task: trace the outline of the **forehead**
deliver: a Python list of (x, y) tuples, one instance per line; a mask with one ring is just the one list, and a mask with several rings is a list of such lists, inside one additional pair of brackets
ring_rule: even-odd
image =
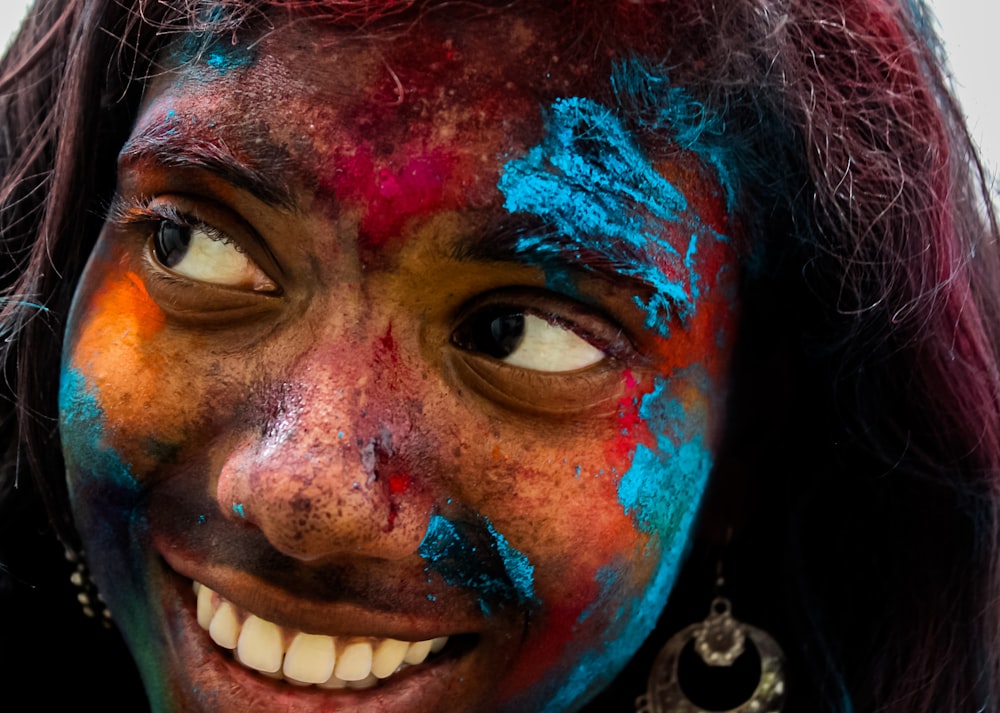
[(541, 138), (543, 109), (559, 96), (592, 95), (607, 85), (607, 61), (599, 61), (559, 31), (559, 14), (536, 7), (530, 12), (431, 13), (414, 22), (363, 33), (300, 17), (278, 25), (262, 35), (204, 41), (192, 36), (178, 41), (166, 54), (165, 61), (174, 68), (152, 81), (130, 148), (148, 138), (166, 156), (183, 150), (176, 142), (203, 143), (207, 148), (222, 143), (246, 165), (259, 166), (274, 184), (322, 191), (349, 180), (352, 171), (395, 170), (418, 155), (424, 163), (421, 170), (458, 176), (467, 206), (489, 200), (497, 180), (497, 164), (506, 156), (516, 155)]
[[(122, 155), (125, 187), (136, 173), (127, 169), (150, 157), (158, 167), (199, 167), (272, 203), (311, 210), (315, 198), (326, 215), (355, 217), (362, 244), (382, 248), (417, 216), (460, 210), (467, 219), (480, 211), (487, 223), (503, 219), (505, 209), (531, 213), (569, 239), (582, 231), (609, 239), (638, 222), (655, 230), (640, 230), (631, 244), (643, 253), (659, 229), (685, 240), (693, 226), (706, 220), (712, 229), (726, 234), (726, 210), (718, 204), (718, 155), (693, 146), (681, 151), (669, 139), (677, 130), (669, 116), (685, 114), (685, 105), (665, 79), (640, 72), (615, 84), (613, 70), (637, 56), (571, 24), (563, 11), (517, 5), (504, 11), (432, 12), (411, 23), (361, 32), (298, 16), (258, 36), (221, 39), (182, 38), (166, 55), (175, 68), (152, 82), (143, 113)], [(548, 179), (544, 206), (512, 205), (514, 188), (501, 186), (520, 166)], [(629, 126), (628, 110), (664, 100), (670, 110), (643, 129)], [(676, 204), (658, 205), (678, 191), (688, 195)], [(592, 219), (595, 199), (608, 220)], [(660, 92), (655, 96), (618, 96), (617, 92)], [(646, 142), (657, 143), (657, 156), (645, 155)], [(589, 251), (577, 247), (560, 253), (580, 255)], [(591, 218), (566, 222), (564, 213)], [(146, 174), (142, 192), (155, 187)]]
[(515, 128), (522, 117), (538, 117), (538, 108), (556, 97), (582, 93), (590, 95), (597, 89), (597, 70), (594, 57), (564, 41), (556, 29), (556, 15), (539, 11), (528, 13), (495, 12), (455, 17), (436, 12), (411, 25), (361, 34), (315, 21), (299, 20), (275, 27), (259, 38), (245, 37), (234, 43), (220, 38), (207, 44), (182, 39), (167, 54), (167, 63), (175, 67), (151, 83), (148, 105), (165, 100), (210, 106), (225, 116), (228, 125), (280, 127), (306, 125), (314, 134), (314, 143), (321, 144), (325, 137), (316, 128), (335, 126), (383, 136), (383, 145), (409, 134), (414, 124), (427, 123), (427, 132), (448, 140), (456, 130), (484, 131), (500, 117), (506, 129)]

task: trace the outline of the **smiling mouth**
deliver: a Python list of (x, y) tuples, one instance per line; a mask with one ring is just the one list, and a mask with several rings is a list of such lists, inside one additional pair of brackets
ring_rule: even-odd
[(387, 638), (353, 636), (343, 637), (308, 633), (283, 627), (241, 610), (209, 588), (195, 581), (194, 590), (197, 597), (197, 622), (217, 645), (232, 652), (237, 662), (270, 678), (281, 679), (293, 684), (330, 689), (352, 688), (359, 689), (369, 688), (407, 668), (422, 664), (428, 657), (441, 651), (449, 641), (447, 636), (422, 641), (410, 642)]

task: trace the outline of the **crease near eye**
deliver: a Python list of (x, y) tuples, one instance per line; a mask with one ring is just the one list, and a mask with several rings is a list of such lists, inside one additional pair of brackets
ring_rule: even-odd
[(607, 354), (569, 328), (563, 326), (556, 320), (549, 320), (535, 314), (514, 308), (493, 307), (471, 315), (456, 329), (452, 341), (463, 350), (488, 356), (508, 365), (534, 371), (553, 373), (578, 371), (602, 362), (607, 358)]

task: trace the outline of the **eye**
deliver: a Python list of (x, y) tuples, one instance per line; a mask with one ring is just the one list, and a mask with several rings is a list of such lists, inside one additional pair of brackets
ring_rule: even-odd
[(190, 225), (178, 220), (165, 218), (158, 221), (152, 240), (152, 252), (155, 259), (164, 267), (181, 276), (207, 283), (262, 292), (275, 291), (275, 285), (247, 255), (222, 232), (203, 224)]
[(475, 313), (462, 322), (451, 337), (455, 345), (467, 351), (486, 355), (508, 365), (535, 371), (555, 373), (580, 370), (603, 361), (607, 357), (605, 353), (567, 327), (561, 326), (555, 318), (549, 320), (537, 315), (510, 307), (493, 306)]

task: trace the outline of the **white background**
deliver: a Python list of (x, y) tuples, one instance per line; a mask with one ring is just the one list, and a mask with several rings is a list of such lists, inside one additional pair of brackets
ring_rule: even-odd
[[(952, 71), (959, 98), (966, 112), (973, 135), (979, 143), (985, 160), (992, 175), (997, 177), (1000, 162), (1000, 90), (994, 91), (992, 87), (1000, 84), (996, 75), (998, 70), (992, 67), (989, 51), (1000, 23), (1000, 3), (995, 0), (929, 0), (938, 20), (938, 28), (949, 54)], [(0, 42), (5, 46), (6, 40), (22, 19), (30, 0), (0, 0)], [(994, 181), (993, 194), (995, 199), (1000, 193), (1000, 183)]]

